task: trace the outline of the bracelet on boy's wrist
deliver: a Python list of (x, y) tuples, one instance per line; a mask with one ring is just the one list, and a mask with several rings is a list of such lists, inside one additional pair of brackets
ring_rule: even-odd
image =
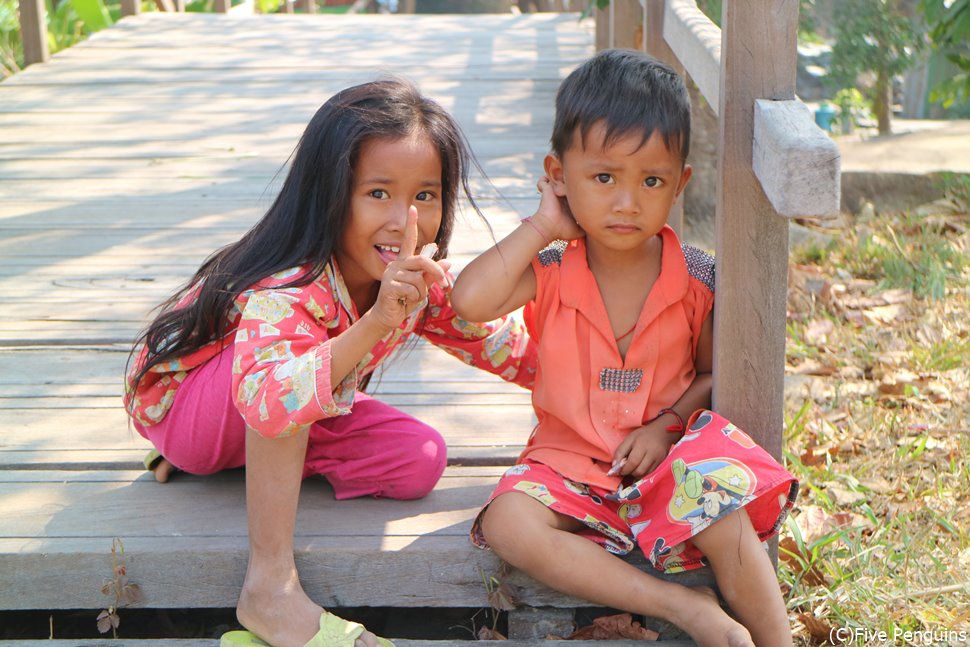
[(686, 429), (686, 423), (681, 415), (671, 408), (665, 408), (660, 410), (654, 420), (656, 420), (667, 414), (671, 414), (677, 419), (677, 423), (668, 426), (664, 429), (670, 433), (683, 433)]
[(552, 242), (553, 238), (549, 237), (533, 220), (531, 215), (530, 217), (523, 218), (521, 222), (525, 223), (532, 227), (539, 235), (542, 239), (545, 244)]

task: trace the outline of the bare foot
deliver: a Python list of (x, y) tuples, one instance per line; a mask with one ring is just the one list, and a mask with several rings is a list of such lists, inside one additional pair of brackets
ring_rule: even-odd
[(170, 477), (177, 469), (173, 464), (163, 457), (157, 461), (152, 470), (157, 482), (164, 483), (168, 481)]
[[(247, 584), (242, 591), (236, 611), (237, 618), (244, 627), (274, 647), (302, 647), (318, 632), (320, 615), (325, 611), (307, 596), (298, 583), (294, 586), (287, 586), (280, 590), (260, 590)], [(366, 631), (355, 640), (354, 647), (381, 647), (374, 633)]]
[(714, 591), (708, 587), (689, 588), (689, 602), (678, 610), (678, 617), (674, 619), (675, 623), (689, 634), (699, 647), (756, 647), (747, 629), (727, 615), (721, 607)]

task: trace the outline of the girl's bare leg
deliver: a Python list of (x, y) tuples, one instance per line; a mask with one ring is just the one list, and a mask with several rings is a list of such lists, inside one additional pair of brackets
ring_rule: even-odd
[(712, 592), (690, 588), (656, 579), (603, 550), (600, 546), (573, 533), (581, 528), (580, 522), (554, 512), (526, 494), (511, 492), (498, 496), (486, 509), (482, 522), (483, 533), (493, 550), (506, 561), (554, 589), (606, 606), (665, 619), (684, 629), (700, 647), (753, 647), (749, 633), (722, 610)]
[(746, 512), (742, 509), (716, 522), (693, 538), (694, 544), (707, 556), (715, 575), (720, 591), (735, 614), (750, 632), (756, 645), (760, 647), (791, 646), (793, 642), (787, 612), (772, 563), (757, 535)]
[[(251, 430), (246, 431), (246, 493), (250, 554), (246, 575), (236, 612), (238, 620), (248, 629), (275, 647), (302, 647), (319, 630), (319, 618), (323, 610), (306, 595), (299, 580), (293, 552), (297, 508), (309, 433), (305, 432), (288, 437), (268, 439)], [(374, 635), (366, 632), (355, 642), (355, 647), (379, 647)]]
[(173, 464), (163, 457), (162, 457), (152, 469), (152, 471), (157, 482), (162, 483), (167, 482), (172, 474), (176, 469)]

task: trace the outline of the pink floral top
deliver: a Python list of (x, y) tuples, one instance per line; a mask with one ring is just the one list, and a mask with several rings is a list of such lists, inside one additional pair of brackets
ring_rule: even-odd
[[(146, 427), (160, 422), (171, 408), (177, 389), (190, 371), (219, 354), (230, 340), (234, 345), (232, 372), (236, 405), (249, 427), (266, 437), (284, 436), (301, 430), (318, 420), (350, 413), (360, 382), (414, 332), (468, 364), (488, 371), (529, 389), (535, 378), (536, 352), (520, 320), (510, 317), (483, 324), (462, 321), (450, 307), (450, 289), (433, 286), (429, 292), (426, 320), (420, 328), (425, 309), (417, 310), (379, 342), (339, 384), (330, 384), (330, 340), (348, 329), (359, 316), (334, 262), (313, 283), (298, 287), (281, 287), (309, 268), (301, 266), (272, 275), (241, 293), (230, 312), (227, 336), (181, 358), (154, 366), (136, 387), (130, 372), (126, 381), (125, 407), (131, 416)], [(136, 368), (144, 362), (145, 350), (141, 349)], [(182, 302), (191, 302), (192, 292)]]

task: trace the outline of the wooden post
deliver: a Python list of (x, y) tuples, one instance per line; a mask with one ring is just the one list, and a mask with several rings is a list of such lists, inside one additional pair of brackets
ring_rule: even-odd
[(781, 458), (784, 417), (783, 409), (788, 253), (788, 220), (778, 216), (765, 195), (752, 169), (754, 109), (756, 99), (786, 100), (795, 98), (796, 46), (799, 0), (725, 0), (723, 10), (719, 103), (720, 129), (717, 184), (715, 342), (713, 401), (717, 411), (742, 428), (773, 456)]
[(642, 44), (641, 40), (642, 12), (639, 0), (612, 0), (611, 7), (612, 11), (613, 35), (611, 47), (631, 49), (640, 49)]
[(130, 16), (139, 15), (141, 12), (141, 5), (140, 0), (121, 0), (121, 16)]
[(24, 62), (25, 66), (40, 62), (47, 62), (50, 56), (47, 41), (46, 14), (44, 0), (19, 0), (20, 23), (24, 53)]
[(214, 0), (214, 9), (216, 13), (228, 13), (231, 7), (231, 0)]
[[(647, 53), (671, 66), (687, 81), (685, 69), (667, 43), (663, 35), (665, 0), (647, 0), (645, 11), (646, 24), (644, 29), (646, 49)], [(683, 237), (684, 207), (684, 194), (672, 207), (668, 219), (668, 224), (677, 232), (678, 236)]]
[(611, 47), (610, 34), (611, 29), (610, 22), (610, 12), (608, 7), (604, 9), (597, 8), (594, 10), (595, 24), (595, 48), (598, 51)]

